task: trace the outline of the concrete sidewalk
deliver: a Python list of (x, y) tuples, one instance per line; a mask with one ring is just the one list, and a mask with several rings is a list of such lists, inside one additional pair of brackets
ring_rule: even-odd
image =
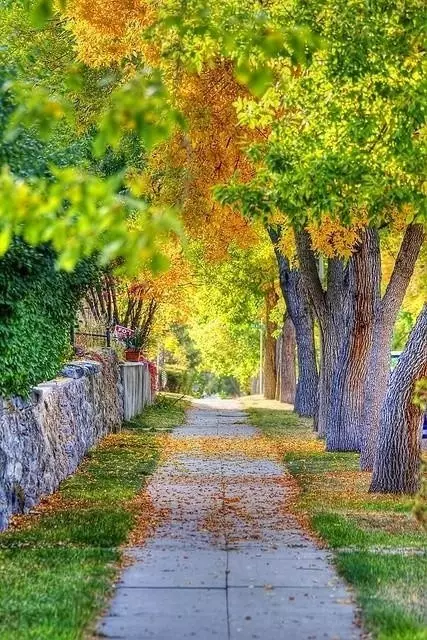
[(155, 505), (169, 514), (144, 546), (128, 551), (135, 562), (123, 572), (107, 616), (100, 623), (98, 632), (101, 637), (134, 640), (309, 640), (331, 639), (352, 640), (360, 637), (360, 632), (354, 623), (355, 608), (350, 594), (331, 566), (327, 552), (318, 549), (285, 509), (289, 486), (281, 466), (269, 459), (236, 453), (236, 440), (230, 443), (230, 451), (222, 455), (203, 455), (196, 445), (197, 439), (238, 439), (242, 446), (257, 435), (256, 429), (245, 424), (245, 416), (237, 401), (198, 401), (189, 412), (187, 424), (174, 430), (173, 437), (195, 441), (194, 454), (176, 454), (153, 475), (148, 490)]

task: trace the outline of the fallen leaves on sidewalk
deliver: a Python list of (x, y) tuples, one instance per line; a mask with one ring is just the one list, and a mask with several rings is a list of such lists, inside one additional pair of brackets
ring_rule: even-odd
[(210, 436), (178, 438), (166, 435), (163, 441), (162, 461), (169, 460), (174, 456), (181, 454), (186, 454), (197, 457), (215, 457), (227, 459), (242, 456), (251, 459), (282, 461), (284, 455), (289, 449), (293, 451), (310, 453), (324, 450), (324, 444), (316, 440), (305, 442), (297, 439), (290, 445), (278, 439), (270, 438), (260, 435), (247, 437), (228, 437)]
[(132, 511), (137, 514), (136, 522), (127, 542), (129, 546), (139, 546), (143, 545), (147, 538), (154, 535), (156, 530), (162, 523), (166, 521), (170, 511), (169, 509), (155, 505), (151, 496), (148, 490), (144, 489), (141, 493), (136, 496), (129, 504)]

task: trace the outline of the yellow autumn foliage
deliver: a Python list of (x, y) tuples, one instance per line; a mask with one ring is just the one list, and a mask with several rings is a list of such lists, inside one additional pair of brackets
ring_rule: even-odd
[(150, 4), (139, 0), (69, 0), (66, 5), (66, 16), (68, 20), (68, 27), (74, 35), (78, 60), (94, 68), (116, 65), (124, 59), (142, 53), (142, 29), (152, 23), (154, 16), (153, 8)]
[(310, 235), (313, 249), (328, 258), (350, 258), (356, 247), (363, 229), (367, 223), (367, 217), (366, 212), (359, 211), (353, 215), (349, 225), (345, 225), (337, 219), (327, 215), (322, 217), (321, 221), (312, 221), (307, 224), (307, 229)]

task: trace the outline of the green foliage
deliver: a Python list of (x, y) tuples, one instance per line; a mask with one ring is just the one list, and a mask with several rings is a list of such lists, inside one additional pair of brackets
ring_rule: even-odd
[(136, 329), (133, 334), (125, 339), (125, 344), (128, 349), (141, 350), (146, 346), (147, 338), (144, 331), (140, 329)]
[(189, 369), (176, 365), (167, 365), (165, 369), (167, 376), (166, 391), (199, 397), (218, 395), (221, 397), (232, 397), (240, 395), (241, 389), (238, 381), (231, 376), (217, 375), (207, 371), (201, 371), (195, 368)]
[(55, 255), (51, 248), (45, 247), (34, 249), (17, 239), (0, 262), (0, 368), (2, 372), (0, 383), (0, 396), (17, 395), (26, 396), (31, 386), (55, 376), (70, 348), (70, 332), (75, 319), (77, 305), (86, 288), (97, 276), (97, 270), (92, 260), (80, 263), (73, 273), (68, 274), (55, 270)]
[(197, 247), (193, 248), (192, 262), (197, 275), (198, 285), (192, 300), (192, 314), (189, 324), (189, 333), (201, 356), (199, 371), (208, 371), (219, 377), (233, 377), (244, 387), (248, 386), (250, 380), (259, 365), (259, 319), (263, 312), (264, 297), (263, 288), (269, 267), (269, 255), (264, 255), (263, 248), (258, 247), (246, 250), (231, 245), (226, 261), (206, 263), (201, 256)]
[[(154, 210), (134, 192), (134, 200), (118, 196), (121, 179), (102, 181), (78, 163), (65, 173), (52, 168), (53, 186), (47, 187), (43, 180), (17, 181), (14, 172), (3, 171), (0, 183), (3, 206), (1, 211), (0, 252), (5, 252), (14, 235), (20, 235), (32, 245), (52, 241), (58, 255), (60, 268), (72, 269), (82, 257), (96, 253), (105, 261), (122, 256), (132, 272), (140, 260), (155, 269), (165, 266), (158, 240), (169, 233), (177, 233), (179, 227), (175, 214), (169, 209)], [(309, 61), (320, 43), (318, 36), (303, 26), (286, 23), (287, 10), (266, 11), (262, 3), (219, 2), (213, 5), (199, 0), (184, 3), (172, 0), (159, 4), (157, 21), (140, 37), (152, 42), (175, 71), (177, 63), (198, 71), (224, 54), (236, 64), (236, 77), (258, 96), (274, 81), (270, 60), (289, 59), (298, 64)], [(16, 65), (3, 88), (14, 92), (17, 106), (9, 121), (7, 139), (18, 138), (27, 130), (38, 133), (36, 137), (58, 136), (74, 130), (73, 122), (79, 122), (97, 110), (79, 95), (87, 89), (87, 71), (73, 61), (72, 41), (65, 21), (60, 20), (57, 9), (65, 6), (65, 0), (56, 4), (49, 0), (35, 0), (25, 3), (7, 3), (0, 8), (3, 25), (0, 32), (6, 45), (7, 59)], [(182, 123), (158, 71), (141, 64), (135, 54), (133, 78), (120, 84), (120, 72), (112, 81), (120, 86), (98, 85), (98, 91), (91, 94), (92, 102), (99, 103), (99, 93), (105, 98), (101, 111), (91, 120), (95, 127), (93, 138), (95, 156), (101, 157), (109, 148), (118, 149), (124, 137), (131, 133), (137, 133), (147, 151), (166, 138)], [(128, 215), (133, 209), (144, 212), (144, 222), (137, 235), (130, 233), (128, 243), (124, 240), (129, 232)], [(78, 205), (69, 199), (69, 193), (77, 193)], [(88, 185), (87, 191), (76, 186), (82, 182)], [(48, 55), (49, 42), (56, 52)]]
[(48, 140), (53, 135), (64, 119), (71, 120), (72, 116), (71, 106), (62, 96), (53, 94), (47, 89), (43, 87), (35, 87), (27, 83), (16, 81), (3, 83), (2, 92), (13, 91), (14, 99), (17, 106), (12, 113), (4, 137), (5, 141), (9, 142), (19, 136), (22, 128), (36, 131), (42, 140)]
[(399, 1), (370, 3), (359, 1), (332, 0), (325, 2), (296, 0), (288, 4), (294, 21), (304, 23), (326, 43), (325, 48), (315, 53), (310, 66), (304, 70), (286, 65), (277, 68), (278, 83), (260, 101), (244, 100), (237, 105), (241, 124), (257, 129), (260, 122), (271, 128), (268, 143), (252, 148), (251, 155), (258, 168), (258, 176), (248, 185), (236, 184), (217, 192), (223, 202), (238, 203), (248, 215), (267, 215), (276, 208), (285, 213), (297, 228), (311, 218), (319, 221), (323, 215), (333, 216), (347, 224), (361, 210), (371, 224), (381, 225), (387, 222), (391, 213), (402, 210), (408, 219), (426, 220), (424, 185), (424, 170), (426, 163), (425, 113), (426, 87), (423, 75), (425, 60), (421, 38), (426, 15), (424, 3), (418, 0), (406, 4)]
[[(181, 231), (176, 213), (169, 208), (155, 208), (139, 196), (137, 184), (126, 183), (123, 170), (128, 171), (139, 163), (135, 151), (143, 158), (143, 146), (149, 148), (169, 134), (179, 119), (170, 102), (158, 72), (136, 74), (128, 83), (123, 83), (119, 72), (91, 72), (76, 64), (70, 35), (57, 16), (37, 32), (21, 3), (0, 6), (0, 34), (5, 45), (0, 54), (4, 67), (0, 73), (0, 161), (3, 166), (0, 173), (0, 256), (6, 251), (13, 237), (19, 236), (33, 246), (50, 242), (56, 251), (59, 267), (70, 271), (83, 258), (96, 254), (103, 264), (119, 256), (125, 258), (128, 271), (134, 273), (143, 266), (159, 271), (166, 266), (161, 244), (165, 238)], [(44, 13), (50, 3), (30, 3)], [(56, 54), (58, 64), (51, 63)], [(122, 162), (114, 162), (121, 156)]]
[[(298, 225), (312, 216), (318, 219), (326, 213), (348, 222), (356, 209), (366, 209), (370, 222), (382, 224), (390, 209), (411, 205), (410, 215), (425, 216), (423, 169), (426, 161), (422, 35), (426, 8), (421, 0), (370, 3), (333, 0), (327, 2), (294, 0), (268, 3), (230, 0), (219, 2), (168, 0), (158, 6), (157, 20), (141, 36), (160, 52), (161, 64), (179, 82), (179, 67), (200, 72), (223, 56), (234, 66), (236, 77), (250, 88), (260, 101), (238, 101), (240, 122), (251, 127), (270, 126), (271, 134), (266, 145), (251, 151), (260, 171), (252, 185), (231, 189), (222, 199), (240, 203), (247, 213), (265, 212), (277, 206)], [(146, 238), (142, 248), (133, 236), (125, 243), (128, 210), (149, 211), (148, 204), (138, 198), (125, 202), (117, 196), (120, 180), (97, 183), (89, 171), (81, 169), (73, 175), (53, 172), (56, 183), (55, 193), (46, 193), (45, 184), (15, 184), (12, 177), (4, 173), (0, 188), (4, 193), (6, 223), (1, 231), (1, 244), (4, 251), (14, 234), (22, 233), (28, 242), (44, 243), (47, 233), (61, 238), (55, 243), (62, 267), (70, 269), (87, 253), (97, 251), (107, 260), (120, 255), (131, 261), (134, 255), (160, 266), (162, 254), (155, 240), (159, 233), (176, 232), (177, 226), (170, 211), (155, 211), (146, 216), (141, 232)], [(147, 149), (168, 137), (180, 120), (156, 69), (149, 72), (135, 54), (133, 79), (108, 92), (101, 117), (96, 117), (95, 152), (102, 155), (109, 147), (118, 148), (125, 133), (136, 132)], [(21, 92), (13, 126), (40, 126), (46, 132), (68, 112), (64, 96), (74, 111), (80, 100), (70, 88), (78, 86), (76, 67), (69, 73), (65, 65), (57, 87), (40, 86), (38, 75), (29, 77), (27, 97)], [(70, 44), (70, 36), (53, 12), (50, 0), (31, 1), (33, 21), (44, 26), (40, 34), (52, 30), (57, 41)], [(28, 70), (29, 45), (25, 54), (17, 53), (19, 41), (8, 17), (17, 10), (9, 3), (5, 12), (8, 26), (4, 35), (15, 59)], [(75, 206), (67, 216), (67, 196), (79, 181), (89, 182), (88, 193), (79, 190), (79, 199), (84, 205), (78, 215)], [(81, 225), (92, 239), (83, 251)], [(29, 31), (28, 18), (20, 13), (20, 29)], [(64, 221), (71, 247), (67, 249), (62, 241)], [(97, 217), (92, 210), (100, 213), (102, 233), (98, 233)], [(20, 191), (21, 199), (12, 198), (13, 191)], [(86, 199), (94, 199), (93, 207), (87, 204)], [(45, 54), (39, 35), (35, 37)], [(67, 65), (71, 62), (69, 45)]]
[(178, 353), (172, 354), (172, 359), (174, 363), (179, 364), (177, 363), (185, 364), (185, 367), (190, 370), (196, 370), (201, 361), (200, 357), (200, 353), (190, 335), (187, 326), (180, 324), (173, 324), (171, 327), (172, 334), (176, 341), (178, 348)]
[[(214, 396), (218, 396), (225, 398), (240, 396), (242, 392), (241, 386), (236, 378), (229, 376), (220, 376), (210, 373), (212, 372), (200, 371), (194, 378), (192, 384), (192, 393), (195, 397)], [(245, 389), (242, 391), (250, 391), (249, 389)]]
[[(31, 83), (22, 81), (18, 84), (13, 80), (20, 70), (29, 75), (28, 61), (15, 50), (16, 44), (32, 47), (24, 39), (24, 34), (30, 35), (29, 26), (23, 13), (14, 6), (11, 10), (18, 23), (9, 22), (10, 47), (13, 54), (0, 74), (0, 162), (3, 166), (0, 176), (0, 297), (2, 310), (0, 326), (0, 358), (1, 368), (0, 395), (18, 394), (26, 395), (32, 385), (55, 376), (69, 350), (69, 336), (80, 298), (96, 276), (95, 260), (105, 263), (119, 254), (125, 244), (132, 256), (129, 262), (137, 270), (145, 260), (154, 268), (161, 263), (160, 240), (164, 232), (177, 228), (176, 218), (166, 213), (148, 209), (144, 203), (133, 201), (123, 183), (123, 167), (137, 166), (143, 156), (138, 139), (128, 134), (122, 138), (118, 150), (110, 150), (95, 163), (92, 154), (93, 133), (85, 131), (73, 139), (71, 122), (54, 122), (65, 114), (62, 107), (63, 77), (59, 77), (55, 99), (51, 86), (47, 87), (44, 72), (37, 67), (30, 73), (40, 73), (40, 86), (34, 88)], [(39, 42), (40, 47), (33, 53), (37, 60), (44, 42)], [(70, 58), (71, 52), (65, 48), (60, 57)], [(56, 263), (69, 273), (57, 272)], [(103, 175), (116, 175), (104, 179)]]
[(41, 28), (45, 25), (48, 20), (52, 18), (53, 14), (53, 4), (52, 0), (37, 0), (30, 5), (30, 12), (31, 20), (35, 27)]
[(71, 167), (63, 169), (52, 169), (53, 179), (41, 179), (30, 182), (18, 179), (6, 168), (0, 175), (0, 190), (2, 194), (0, 205), (0, 252), (5, 252), (13, 236), (20, 235), (29, 244), (34, 245), (51, 242), (58, 256), (58, 263), (61, 268), (69, 271), (73, 269), (80, 259), (97, 254), (101, 263), (105, 264), (119, 256), (127, 256), (128, 271), (134, 273), (144, 265), (151, 267), (154, 272), (165, 267), (161, 242), (171, 233), (179, 234), (180, 222), (171, 210), (158, 209), (139, 199), (116, 193), (123, 181), (120, 175), (104, 179), (78, 168)]
[(117, 149), (125, 135), (131, 132), (139, 135), (147, 151), (168, 137), (177, 123), (183, 124), (178, 112), (170, 107), (170, 99), (158, 71), (150, 74), (142, 73), (136, 76), (130, 81), (113, 92), (110, 102), (99, 123), (99, 129), (94, 141), (94, 151), (97, 156), (102, 156), (109, 147)]
[(402, 309), (399, 313), (394, 330), (393, 338), (392, 349), (397, 351), (399, 350), (403, 350), (406, 344), (408, 336), (415, 322), (414, 316), (409, 312)]
[(164, 368), (167, 377), (166, 390), (172, 393), (190, 394), (192, 385), (192, 373), (184, 367), (177, 365), (169, 365)]
[(263, 1), (237, 0), (229, 0), (213, 3), (206, 0), (168, 0), (159, 6), (159, 18), (146, 35), (147, 39), (160, 43), (164, 57), (176, 63), (178, 61), (190, 71), (198, 72), (216, 63), (220, 57), (224, 56), (235, 63), (236, 78), (256, 95), (262, 95), (267, 87), (271, 85), (275, 77), (272, 71), (272, 62), (285, 61), (294, 64), (309, 64), (314, 52), (322, 47), (322, 42), (318, 35), (303, 24), (290, 19), (292, 16), (286, 3), (273, 1), (267, 5)]

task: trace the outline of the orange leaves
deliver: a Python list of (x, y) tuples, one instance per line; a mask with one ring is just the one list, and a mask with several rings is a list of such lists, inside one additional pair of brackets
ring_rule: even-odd
[(129, 290), (132, 295), (136, 297), (147, 298), (153, 298), (157, 303), (166, 302), (172, 303), (181, 298), (180, 294), (182, 287), (188, 285), (191, 281), (191, 273), (188, 264), (184, 258), (179, 246), (171, 245), (164, 250), (170, 263), (170, 267), (159, 275), (153, 275), (148, 269), (140, 272), (137, 280), (132, 281), (129, 285)]
[(237, 212), (229, 207), (222, 206), (213, 200), (211, 192), (214, 185), (225, 182), (238, 172), (239, 179), (244, 181), (252, 178), (252, 168), (244, 152), (244, 148), (249, 141), (248, 135), (254, 138), (256, 134), (247, 132), (238, 125), (234, 104), (237, 98), (246, 94), (246, 90), (239, 86), (234, 78), (230, 64), (223, 62), (212, 69), (208, 69), (199, 74), (183, 73), (180, 84), (176, 91), (176, 100), (188, 123), (188, 131), (184, 137), (180, 136), (175, 139), (172, 144), (171, 160), (176, 166), (178, 161), (184, 174), (184, 187), (181, 192), (181, 200), (184, 211), (184, 223), (191, 236), (203, 240), (210, 258), (222, 258), (232, 240), (244, 248), (256, 242), (256, 236), (251, 230), (246, 220)]
[[(247, 144), (258, 137), (260, 133), (239, 126), (234, 103), (248, 95), (248, 91), (236, 82), (231, 64), (224, 61), (195, 75), (178, 68), (157, 54), (163, 43), (144, 41), (144, 29), (153, 23), (155, 12), (152, 4), (139, 0), (71, 0), (67, 4), (66, 14), (69, 19), (69, 27), (75, 38), (78, 58), (91, 67), (114, 66), (126, 59), (131, 60), (142, 55), (143, 59), (160, 67), (176, 106), (184, 114), (188, 127), (185, 134), (179, 133), (149, 159), (149, 166), (138, 186), (141, 192), (155, 198), (156, 203), (183, 208), (185, 226), (190, 236), (203, 241), (209, 258), (223, 259), (231, 242), (237, 242), (242, 248), (256, 244), (256, 236), (245, 219), (236, 211), (220, 205), (213, 200), (211, 191), (214, 185), (228, 181), (236, 173), (240, 181), (247, 181), (253, 176), (253, 169), (243, 150)], [(132, 74), (132, 64), (127, 71)]]
[(228, 477), (222, 492), (218, 494), (218, 498), (199, 525), (199, 529), (210, 533), (214, 539), (221, 539), (225, 533), (228, 544), (233, 544), (243, 541), (254, 541), (258, 540), (267, 541), (274, 545), (281, 531), (286, 531), (295, 527), (295, 521), (289, 512), (289, 499), (293, 492), (292, 480), (289, 476), (279, 475), (266, 475), (254, 480), (254, 475), (243, 475), (237, 474), (232, 478)]
[(70, 20), (69, 27), (76, 40), (76, 47), (79, 60), (92, 67), (99, 67), (115, 64), (135, 53), (140, 53), (142, 49), (142, 43), (141, 30), (152, 22), (154, 14), (150, 5), (139, 0), (73, 0), (67, 3), (66, 14)]
[(166, 508), (161, 508), (155, 504), (148, 490), (146, 488), (134, 498), (128, 505), (136, 515), (136, 522), (128, 540), (128, 545), (132, 547), (143, 545), (147, 538), (153, 535), (155, 531), (167, 518), (169, 512)]
[(251, 459), (267, 459), (277, 461), (282, 461), (285, 454), (291, 451), (297, 453), (307, 452), (305, 453), (321, 452), (325, 449), (322, 442), (318, 440), (303, 440), (295, 438), (291, 442), (282, 440), (278, 438), (271, 438), (261, 435), (244, 438), (204, 437), (193, 437), (179, 438), (165, 437), (162, 453), (162, 459), (170, 459), (173, 455), (188, 454), (195, 456), (227, 459), (242, 456)]
[(282, 228), (281, 238), (278, 243), (278, 247), (280, 251), (292, 264), (296, 262), (296, 249), (294, 232), (290, 225)]

